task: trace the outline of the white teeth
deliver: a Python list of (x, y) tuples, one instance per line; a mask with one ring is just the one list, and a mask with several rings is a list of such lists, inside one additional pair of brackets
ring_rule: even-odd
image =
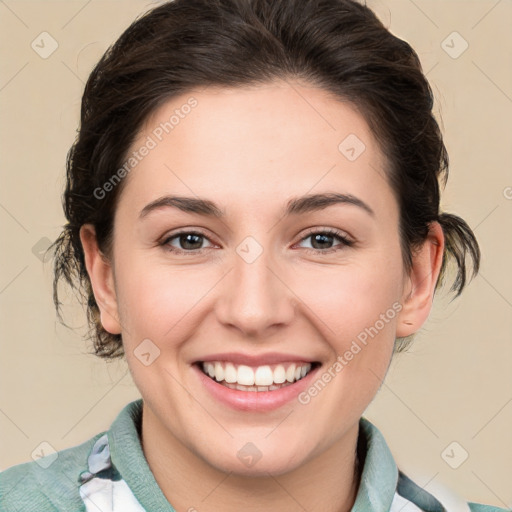
[(255, 384), (259, 386), (269, 386), (274, 382), (274, 378), (273, 373), (270, 366), (261, 366), (256, 369), (255, 375)]
[(227, 383), (235, 383), (237, 380), (237, 372), (233, 364), (229, 363), (225, 366), (225, 371), (224, 378)]
[(284, 384), (279, 385), (263, 386), (245, 386), (237, 384), (227, 383), (224, 381), (222, 384), (227, 387), (238, 390), (243, 391), (255, 392), (264, 391), (270, 391), (282, 388), (292, 384), (287, 382)]
[(217, 361), (203, 362), (202, 367), (203, 371), (212, 378), (231, 388), (247, 391), (271, 391), (290, 384), (306, 376), (312, 367), (310, 363), (299, 365), (292, 362), (285, 370), (285, 365), (281, 364), (276, 365), (273, 370), (270, 365), (265, 365), (254, 368), (244, 365), (235, 366), (234, 364)]
[[(274, 370), (273, 375), (273, 379), (274, 383), (279, 384), (284, 383), (286, 379), (286, 373), (283, 366), (282, 365), (278, 365)], [(306, 367), (304, 367), (305, 371), (304, 376), (307, 372)]]
[(243, 365), (239, 365), (237, 373), (237, 380), (238, 384), (246, 385), (247, 386), (251, 386), (255, 384), (254, 377), (254, 371), (250, 367)]
[(224, 380), (225, 375), (224, 374), (224, 369), (220, 362), (216, 362), (215, 365), (215, 379), (219, 381), (219, 382), (223, 380)]
[(286, 380), (289, 382), (294, 382), (295, 378), (295, 365), (293, 364), (287, 369), (286, 374)]

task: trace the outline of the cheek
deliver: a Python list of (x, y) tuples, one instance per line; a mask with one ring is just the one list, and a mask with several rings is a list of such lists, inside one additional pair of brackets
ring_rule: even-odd
[[(179, 333), (186, 329), (193, 310), (200, 307), (201, 298), (205, 298), (219, 280), (217, 273), (210, 268), (194, 269), (185, 266), (167, 265), (157, 261), (150, 262), (148, 258), (131, 256), (119, 259), (115, 266), (119, 266), (117, 273), (117, 287), (121, 321), (127, 336), (124, 336), (125, 342), (132, 337), (162, 340), (172, 337), (179, 337)], [(130, 343), (136, 343), (135, 338)]]
[(296, 279), (295, 289), (306, 305), (310, 307), (320, 320), (324, 322), (327, 330), (333, 336), (338, 336), (343, 339), (348, 335), (354, 336), (377, 322), (382, 314), (390, 313), (386, 316), (386, 326), (393, 324), (396, 316), (397, 303), (400, 298), (400, 286), (401, 278), (399, 265), (385, 265), (369, 264), (367, 265), (349, 265), (322, 271), (304, 272)]
[(298, 294), (311, 312), (309, 316), (330, 346), (333, 361), (341, 355), (344, 377), (338, 381), (348, 380), (365, 388), (372, 387), (378, 383), (378, 377), (383, 378), (387, 370), (394, 346), (398, 314), (402, 307), (400, 303), (401, 269), (400, 260), (386, 260), (381, 257), (381, 261), (368, 262), (364, 265), (353, 264), (328, 271), (307, 273), (302, 275), (296, 282)]

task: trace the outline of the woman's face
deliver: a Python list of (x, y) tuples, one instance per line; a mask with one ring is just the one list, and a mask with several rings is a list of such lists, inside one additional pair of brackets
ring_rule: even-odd
[[(403, 270), (398, 228), (400, 212), (384, 171), (386, 163), (364, 119), (348, 104), (335, 100), (322, 90), (278, 82), (259, 87), (194, 91), (165, 103), (148, 121), (129, 152), (138, 161), (127, 176), (115, 215), (113, 261), (116, 308), (102, 307), (102, 320), (108, 331), (122, 333), (128, 365), (145, 402), (146, 426), (174, 441), (215, 468), (247, 475), (278, 474), (296, 468), (351, 436), (354, 441), (359, 418), (374, 397), (388, 368), (409, 282)], [(222, 384), (201, 372), (201, 364), (208, 360), (219, 378), (261, 385), (261, 391), (242, 391)], [(268, 391), (269, 382), (288, 382), (309, 365), (313, 369), (296, 383)], [(312, 196), (329, 194), (328, 199)]]

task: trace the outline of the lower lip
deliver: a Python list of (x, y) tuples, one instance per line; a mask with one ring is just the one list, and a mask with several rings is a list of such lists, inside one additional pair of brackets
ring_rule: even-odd
[(297, 398), (298, 395), (309, 387), (315, 375), (322, 366), (319, 366), (310, 371), (305, 377), (292, 384), (276, 390), (270, 391), (242, 391), (229, 388), (208, 377), (199, 367), (196, 363), (192, 367), (197, 373), (202, 383), (213, 396), (222, 403), (234, 409), (242, 411), (261, 412), (274, 410), (284, 405)]

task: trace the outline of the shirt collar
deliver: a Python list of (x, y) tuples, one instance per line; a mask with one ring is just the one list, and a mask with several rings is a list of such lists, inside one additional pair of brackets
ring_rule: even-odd
[(365, 418), (361, 417), (359, 423), (359, 441), (363, 446), (364, 459), (363, 466), (360, 483), (355, 502), (351, 512), (366, 512), (370, 509), (374, 512), (389, 512), (398, 482), (398, 468), (385, 440), (378, 428)]
[(163, 512), (175, 512), (174, 508), (170, 505), (156, 481), (146, 461), (140, 441), (140, 432), (142, 416), (142, 399), (138, 399), (125, 406), (114, 421), (109, 431), (107, 432), (112, 462), (139, 502), (147, 510), (157, 510)]

